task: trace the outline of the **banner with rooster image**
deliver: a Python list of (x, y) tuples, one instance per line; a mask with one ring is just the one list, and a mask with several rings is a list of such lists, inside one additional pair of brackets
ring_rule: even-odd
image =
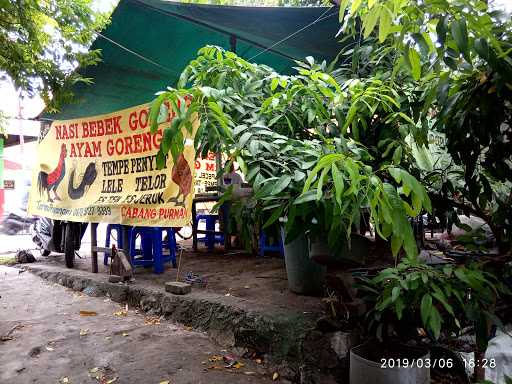
[(54, 121), (40, 142), (38, 148), (38, 163), (35, 167), (29, 201), (29, 212), (34, 215), (69, 221), (118, 223), (132, 225), (178, 227), (188, 225), (191, 220), (191, 206), (194, 195), (195, 153), (193, 142), (199, 121), (193, 120), (192, 135), (184, 128), (182, 132), (185, 142), (184, 150), (174, 164), (172, 156), (168, 155), (163, 169), (157, 169), (157, 153), (163, 136), (161, 131), (170, 124), (174, 115), (169, 108), (161, 118), (162, 122), (156, 134), (151, 134), (149, 128), (149, 105), (143, 105), (99, 116), (62, 121)]

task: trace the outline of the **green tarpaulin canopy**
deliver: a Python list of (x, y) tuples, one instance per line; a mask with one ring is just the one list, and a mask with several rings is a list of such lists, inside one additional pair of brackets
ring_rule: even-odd
[(102, 62), (96, 66), (88, 67), (82, 71), (83, 76), (93, 78), (93, 85), (79, 84), (75, 86), (76, 103), (65, 105), (58, 114), (46, 114), (42, 117), (49, 119), (68, 119), (107, 113), (151, 101), (156, 92), (176, 83), (183, 68), (196, 56), (198, 49), (208, 44), (234, 50), (243, 58), (250, 59), (260, 52), (303, 28), (318, 19), (316, 23), (301, 31), (257, 57), (252, 61), (269, 65), (280, 73), (290, 73), (295, 64), (293, 60), (313, 56), (317, 59), (333, 60), (341, 48), (335, 37), (339, 25), (336, 8), (311, 7), (303, 8), (284, 8), (238, 7), (186, 4), (157, 0), (121, 0), (112, 15), (110, 24), (94, 42), (91, 49), (102, 49)]

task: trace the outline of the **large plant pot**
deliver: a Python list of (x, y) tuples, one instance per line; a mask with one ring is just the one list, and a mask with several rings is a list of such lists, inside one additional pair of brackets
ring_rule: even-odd
[(289, 288), (292, 292), (304, 295), (319, 295), (323, 293), (323, 288), (325, 281), (326, 268), (313, 261), (309, 256), (309, 245), (305, 234), (301, 234), (299, 237), (287, 244), (285, 241), (284, 229), (282, 232), (282, 238), (284, 245), (284, 250), (285, 262)]
[[(350, 384), (430, 384), (430, 369), (428, 369), (430, 356), (428, 350), (421, 348), (405, 346), (394, 346), (394, 353), (387, 355), (383, 354), (379, 357), (379, 351), (375, 343), (368, 342), (351, 349), (350, 354)], [(409, 367), (403, 367), (405, 361), (407, 361)], [(411, 366), (414, 360), (414, 367)]]
[(310, 254), (311, 259), (312, 259), (319, 264), (327, 266), (334, 266), (348, 262), (364, 264), (369, 251), (370, 240), (363, 236), (358, 234), (352, 234), (351, 237), (350, 248), (348, 244), (344, 244), (341, 248), (335, 251), (331, 250), (328, 246), (327, 236), (321, 236), (311, 241)]

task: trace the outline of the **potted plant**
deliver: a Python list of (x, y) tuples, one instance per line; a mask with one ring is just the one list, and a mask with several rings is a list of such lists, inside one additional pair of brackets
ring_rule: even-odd
[[(447, 343), (456, 338), (468, 327), (473, 327), (476, 338), (476, 352), (485, 350), (489, 334), (489, 324), (499, 322), (494, 313), (494, 308), (497, 297), (509, 291), (493, 275), (482, 270), (482, 265), (457, 266), (447, 265), (438, 268), (424, 264), (413, 258), (405, 258), (395, 267), (385, 269), (370, 279), (361, 278), (359, 288), (366, 293), (365, 299), (371, 309), (366, 317), (369, 333), (378, 341), (371, 341), (372, 349), (380, 354), (370, 353), (365, 345), (352, 350), (351, 359), (356, 367), (350, 374), (359, 377), (362, 369), (368, 374), (383, 377), (385, 373), (377, 363), (395, 362), (395, 368), (392, 383), (410, 382), (405, 380), (411, 373), (404, 361), (411, 362), (410, 349), (407, 343), (423, 348), (423, 355), (417, 358), (427, 359), (429, 346), (442, 342)], [(424, 380), (426, 372), (416, 370), (420, 380)], [(402, 364), (396, 364), (402, 358)]]
[[(368, 209), (377, 234), (384, 239), (390, 238), (392, 251), (396, 255), (402, 247), (408, 255), (416, 255), (417, 249), (408, 218), (430, 208), (430, 201), (422, 185), (401, 165), (403, 140), (399, 129), (400, 122), (408, 122), (398, 111), (397, 97), (384, 82), (373, 79), (367, 82), (348, 80), (340, 86), (327, 72), (326, 63), (318, 64), (311, 58), (299, 64), (297, 75), (281, 76), (268, 67), (249, 63), (232, 53), (216, 47), (205, 47), (183, 72), (177, 88), (162, 92), (153, 103), (150, 111), (151, 129), (156, 132), (160, 116), (167, 116), (165, 100), (178, 115), (171, 127), (165, 128), (159, 159), (168, 151), (176, 158), (184, 146), (184, 137), (176, 133), (184, 126), (191, 132), (190, 120), (196, 116), (201, 120), (194, 140), (198, 153), (210, 150), (224, 152), (237, 161), (247, 180), (254, 189), (253, 203), (255, 216), (261, 217), (263, 229), (278, 224), (281, 217), (284, 221), (285, 245), (303, 236), (313, 245), (314, 254), (320, 241), (326, 238), (330, 253), (334, 254), (351, 246), (352, 224), (357, 223), (362, 209)], [(374, 120), (375, 113), (392, 130), (393, 158), (375, 159), (360, 142), (365, 124)], [(305, 271), (315, 269), (306, 266)], [(303, 241), (301, 249), (306, 248)]]

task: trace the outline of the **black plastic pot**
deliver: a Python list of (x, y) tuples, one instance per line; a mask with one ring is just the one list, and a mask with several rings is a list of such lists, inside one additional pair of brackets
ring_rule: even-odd
[(309, 247), (308, 240), (304, 233), (288, 244), (285, 243), (285, 237), (284, 230), (282, 230), (282, 238), (284, 245), (285, 262), (288, 281), (288, 286), (291, 291), (298, 294), (315, 296), (322, 294), (325, 281), (326, 268), (318, 264), (311, 259), (309, 255)]

